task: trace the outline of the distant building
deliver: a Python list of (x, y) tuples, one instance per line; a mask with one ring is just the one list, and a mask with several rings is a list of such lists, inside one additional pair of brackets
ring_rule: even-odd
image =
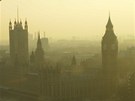
[(14, 21), (14, 26), (13, 28), (12, 23), (10, 20), (9, 25), (9, 39), (10, 43), (9, 41), (10, 47), (10, 57), (12, 62), (16, 64), (18, 63), (19, 64), (24, 65), (28, 63), (28, 28), (27, 21), (25, 21), (25, 24), (23, 28), (22, 21), (16, 20), (18, 21)]
[(43, 67), (45, 61), (43, 60), (45, 60), (44, 57), (44, 51), (42, 47), (42, 43), (40, 37), (40, 33), (38, 33), (38, 35), (37, 44), (36, 49), (34, 53), (33, 50), (30, 56), (30, 63), (35, 64), (37, 66), (43, 65), (41, 66)]
[(108, 22), (106, 26), (106, 31), (102, 39), (102, 65), (105, 72), (116, 72), (117, 57), (118, 55), (118, 42), (117, 37), (114, 32), (112, 23), (110, 17), (109, 18)]
[[(88, 51), (80, 51), (85, 53), (83, 57), (90, 57), (80, 63), (78, 61), (78, 55), (76, 59), (75, 54), (71, 59), (72, 53), (67, 49), (71, 49), (65, 44), (64, 49), (64, 53), (58, 51), (57, 55), (53, 55), (56, 53), (50, 53), (50, 58), (46, 58), (44, 52), (48, 47), (48, 38), (44, 37), (45, 38), (40, 38), (40, 33), (38, 33), (38, 37), (36, 41), (37, 42), (35, 50), (31, 52), (29, 65), (23, 66), (27, 63), (29, 59), (28, 52), (28, 28), (27, 21), (25, 21), (25, 27), (22, 26), (22, 22), (18, 20), (14, 22), (14, 29), (10, 20), (9, 25), (10, 48), (10, 56), (12, 61), (16, 64), (21, 64), (18, 66), (12, 66), (9, 64), (4, 64), (3, 61), (0, 61), (0, 67), (6, 67), (4, 68), (0, 68), (0, 80), (3, 85), (12, 89), (7, 90), (8, 92), (9, 98), (13, 96), (20, 100), (24, 100), (23, 97), (30, 97), (29, 101), (34, 97), (36, 99), (30, 101), (34, 101), (40, 99), (37, 101), (44, 101), (42, 100), (51, 101), (91, 101), (102, 100), (106, 101), (112, 99), (116, 93), (117, 71), (118, 42), (116, 34), (114, 34), (113, 27), (110, 17), (106, 26), (106, 30), (105, 34), (102, 39), (102, 70), (100, 67), (98, 58), (100, 59), (98, 55), (91, 56)], [(135, 88), (134, 86), (135, 82), (134, 75), (129, 79), (129, 84), (130, 91), (135, 92)], [(18, 72), (16, 72), (16, 68), (13, 67), (25, 67), (30, 71), (24, 72), (24, 68), (18, 68), (21, 70)], [(55, 63), (53, 60), (55, 57), (57, 60)], [(79, 47), (78, 50), (83, 48)], [(59, 60), (59, 57), (63, 58)], [(89, 51), (87, 47), (86, 50)], [(86, 52), (88, 54), (85, 56)], [(10, 97), (10, 92), (12, 93)], [(31, 99), (31, 94), (33, 95)], [(32, 36), (31, 41), (32, 43)], [(71, 44), (72, 47), (72, 41)]]
[(49, 46), (49, 41), (47, 37), (43, 37), (42, 39), (41, 37), (42, 46), (45, 51), (48, 50)]
[(114, 32), (113, 27), (110, 16), (109, 17), (108, 22), (106, 26), (106, 31), (102, 39), (102, 61), (103, 73), (106, 86), (105, 88), (107, 89), (107, 94), (109, 94), (109, 92), (114, 92), (115, 89), (114, 88), (116, 84), (117, 81), (118, 83), (117, 78), (117, 65), (118, 49), (118, 42), (117, 37)]
[(40, 34), (38, 34), (37, 47), (35, 51), (35, 55), (36, 63), (39, 65), (37, 66), (42, 65), (44, 64), (44, 51), (42, 47), (42, 43), (40, 38)]

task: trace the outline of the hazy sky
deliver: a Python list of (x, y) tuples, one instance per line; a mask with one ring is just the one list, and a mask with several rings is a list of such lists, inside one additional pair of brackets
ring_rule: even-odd
[(109, 10), (111, 13), (111, 17), (115, 32), (119, 38), (131, 37), (134, 36), (135, 22), (135, 0), (3, 0), (0, 5), (1, 7), (1, 27), (0, 40), (8, 40), (8, 25), (10, 18), (12, 22), (13, 22), (16, 17), (17, 9), (17, 5), (19, 5), (19, 16), (22, 20), (23, 22), (27, 17), (29, 28), (29, 33), (34, 33), (39, 31), (42, 32), (46, 32), (46, 36), (50, 37), (54, 39), (71, 39), (73, 36), (80, 39), (86, 39), (91, 40), (95, 39), (100, 40), (103, 35), (105, 31), (105, 26), (107, 22), (109, 14)]

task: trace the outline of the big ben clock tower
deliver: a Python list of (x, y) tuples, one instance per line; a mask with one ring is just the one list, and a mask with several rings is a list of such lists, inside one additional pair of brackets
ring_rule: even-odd
[(106, 91), (105, 90), (106, 94), (108, 94), (116, 91), (113, 91), (116, 89), (117, 81), (117, 64), (118, 48), (118, 42), (117, 37), (114, 32), (113, 28), (113, 24), (112, 24), (110, 16), (109, 17), (106, 27), (106, 30), (104, 36), (102, 38), (102, 50), (101, 48), (102, 52), (102, 65), (103, 73), (105, 84), (104, 83), (105, 87)]
[(110, 16), (109, 17), (108, 22), (106, 26), (106, 30), (104, 35), (102, 39), (102, 65), (104, 73), (110, 73), (108, 74), (112, 73), (110, 74), (114, 73), (113, 74), (117, 72), (116, 69), (118, 68), (116, 67), (117, 65), (118, 48), (118, 42), (117, 37), (114, 32), (113, 27)]

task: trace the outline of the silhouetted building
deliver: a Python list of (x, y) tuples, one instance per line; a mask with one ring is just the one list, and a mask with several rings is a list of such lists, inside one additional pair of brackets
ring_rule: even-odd
[(17, 22), (15, 19), (14, 23), (14, 27), (13, 28), (12, 23), (10, 20), (9, 25), (9, 33), (10, 49), (10, 53), (11, 61), (16, 64), (18, 63), (19, 64), (24, 65), (28, 63), (28, 28), (27, 21), (25, 21), (25, 24), (23, 28), (22, 21), (17, 20)]
[(117, 78), (117, 64), (118, 48), (118, 42), (117, 37), (114, 32), (112, 23), (110, 17), (110, 15), (108, 21), (108, 22), (106, 26), (106, 30), (105, 34), (102, 39), (102, 61), (103, 73), (106, 86), (106, 90), (107, 88), (109, 92), (113, 92), (114, 88), (116, 84)]
[(35, 60), (38, 66), (39, 65), (43, 65), (44, 63), (44, 50), (43, 50), (41, 41), (40, 37), (40, 33), (38, 34), (37, 47), (35, 51)]
[(103, 68), (106, 73), (109, 72), (115, 73), (117, 68), (116, 67), (117, 63), (118, 49), (118, 42), (117, 37), (114, 32), (112, 23), (110, 17), (109, 18), (108, 22), (106, 26), (106, 30), (105, 34), (102, 39), (102, 64)]
[(47, 37), (43, 37), (42, 39), (41, 37), (42, 46), (45, 51), (48, 50), (49, 46), (49, 41)]
[[(72, 52), (69, 51), (65, 44), (64, 49), (61, 48), (57, 50), (57, 46), (55, 52), (53, 51), (48, 54), (48, 58), (45, 57), (46, 55), (44, 51), (48, 46), (48, 38), (44, 37), (45, 38), (40, 38), (40, 33), (38, 33), (37, 44), (36, 49), (31, 53), (30, 58), (29, 65), (26, 66), (27, 72), (23, 72), (25, 68), (19, 68), (21, 72), (16, 72), (16, 68), (12, 67), (26, 67), (22, 66), (27, 63), (29, 59), (28, 56), (28, 28), (27, 21), (25, 21), (24, 29), (21, 21), (14, 21), (14, 29), (10, 20), (9, 25), (10, 47), (10, 53), (11, 59), (16, 65), (18, 62), (19, 66), (14, 66), (11, 65), (2, 60), (2, 57), (0, 57), (0, 71), (0, 80), (3, 86), (12, 88), (6, 90), (8, 94), (11, 92), (11, 97), (16, 97), (24, 101), (22, 98), (26, 94), (26, 98), (32, 96), (37, 101), (44, 101), (42, 100), (51, 101), (91, 101), (95, 101), (100, 100), (105, 101), (109, 101), (113, 99), (112, 96), (114, 97), (114, 94), (116, 94), (117, 80), (117, 73), (118, 75), (117, 67), (118, 45), (118, 41), (116, 36), (113, 30), (113, 26), (109, 15), (108, 22), (106, 26), (106, 30), (105, 34), (102, 39), (102, 68), (100, 68), (100, 56), (96, 55), (89, 57), (89, 52), (86, 52), (82, 57), (86, 57), (85, 54), (87, 53), (88, 58), (84, 60), (79, 64), (77, 61), (76, 56), (72, 56)], [(131, 92), (130, 94), (135, 93), (135, 72), (128, 81), (127, 91)], [(134, 94), (130, 96), (135, 99)], [(63, 53), (60, 51), (64, 51), (64, 55), (60, 53)], [(77, 48), (82, 50), (82, 47)], [(0, 86), (0, 93), (2, 91)], [(88, 48), (85, 49), (89, 51)], [(81, 53), (82, 51), (77, 52)], [(61, 57), (60, 59), (57, 57)], [(70, 68), (75, 67), (72, 69)]]

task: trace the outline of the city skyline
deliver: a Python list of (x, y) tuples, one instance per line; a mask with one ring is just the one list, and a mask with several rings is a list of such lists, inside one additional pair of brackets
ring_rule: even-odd
[[(87, 1), (89, 0), (81, 1), (83, 0), (75, 1), (77, 0), (71, 1), (72, 0), (66, 1), (67, 0), (61, 1), (52, 1), (54, 0), (48, 1), (42, 1), (44, 0), (30, 2), (32, 1), (19, 0), (21, 1), (15, 0), (11, 1), (7, 0), (1, 2), (1, 9), (2, 7), (1, 14), (2, 23), (1, 26), (1, 32), (0, 36), (1, 36), (0, 40), (4, 40), (8, 41), (8, 26), (7, 28), (10, 18), (12, 22), (14, 22), (14, 18), (17, 18), (17, 5), (19, 5), (19, 18), (23, 21), (27, 18), (29, 25), (29, 33), (35, 34), (34, 33), (40, 30), (42, 32), (46, 32), (46, 35), (54, 39), (72, 39), (72, 37), (76, 37), (77, 39), (88, 40), (100, 40), (102, 35), (103, 35), (105, 27), (102, 27), (107, 24), (105, 23), (108, 19), (109, 13), (109, 10), (111, 14), (111, 18), (113, 22), (116, 26), (114, 28), (118, 34), (118, 38), (122, 39), (128, 36), (128, 37), (133, 38), (134, 34), (134, 8), (135, 10), (134, 4), (134, 0), (126, 1), (119, 0), (119, 1), (114, 0), (109, 2), (106, 0), (102, 1), (102, 2), (98, 0), (94, 1)], [(35, 13), (30, 13), (33, 12), (33, 9)], [(122, 1), (122, 5), (120, 5), (121, 3)]]
[[(134, 18), (134, 4), (133, 0), (128, 1), (124, 0), (119, 0), (116, 4), (116, 0), (102, 0), (102, 2), (99, 0), (92, 1), (86, 0), (85, 1), (79, 0), (61, 0), (57, 1), (51, 0), (44, 0), (34, 1), (30, 0), (26, 2), (26, 0), (3, 0), (5, 1), (0, 3), (2, 8), (1, 18), (1, 29), (0, 40), (7, 40), (10, 45), (5, 45), (0, 41), (0, 100), (5, 101), (76, 101), (130, 101), (135, 100), (135, 53)], [(122, 41), (124, 38), (131, 39)], [(105, 11), (110, 7), (110, 11)], [(12, 19), (14, 15), (16, 19)], [(32, 36), (33, 33), (34, 39)]]

